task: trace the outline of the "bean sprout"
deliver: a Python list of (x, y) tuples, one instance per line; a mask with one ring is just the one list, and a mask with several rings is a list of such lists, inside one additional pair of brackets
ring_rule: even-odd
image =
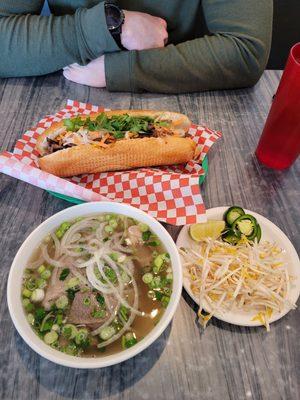
[[(184, 269), (184, 275), (188, 278), (191, 290), (199, 299), (200, 307), (198, 313), (201, 323), (205, 327), (213, 315), (230, 311), (245, 311), (254, 316), (251, 320), (260, 322), (269, 330), (270, 319), (274, 312), (282, 312), (285, 307), (296, 308), (296, 305), (289, 302), (290, 282), (292, 278), (289, 274), (285, 260), (285, 252), (275, 244), (266, 241), (259, 243), (250, 244), (246, 239), (242, 240), (235, 247), (220, 240), (213, 240), (208, 238), (199, 243), (198, 249), (183, 248), (179, 250), (182, 258)], [(209, 315), (204, 315), (205, 304), (209, 306)]]

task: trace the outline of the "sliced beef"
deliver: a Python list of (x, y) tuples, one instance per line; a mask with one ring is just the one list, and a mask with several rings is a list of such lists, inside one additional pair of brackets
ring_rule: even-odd
[(144, 265), (145, 266), (151, 265), (153, 259), (152, 250), (148, 247), (140, 245), (137, 245), (135, 249), (135, 257), (136, 255), (135, 261), (136, 259), (135, 265), (138, 265), (141, 269)]
[[(104, 323), (109, 319), (110, 313), (108, 312), (104, 318), (96, 318), (92, 316), (93, 311), (99, 309), (99, 304), (96, 299), (96, 295), (91, 291), (85, 292), (77, 292), (71, 306), (71, 308), (67, 319), (68, 323), (79, 324), (83, 324), (88, 326), (92, 329), (95, 329), (100, 326)], [(110, 310), (114, 311), (117, 305), (117, 299), (113, 296), (109, 296)], [(88, 297), (90, 298), (90, 303), (88, 306), (84, 304), (84, 299)], [(107, 303), (105, 307), (108, 307)]]
[(47, 309), (49, 309), (52, 304), (60, 297), (63, 295), (66, 295), (66, 289), (65, 285), (69, 278), (73, 276), (72, 273), (73, 268), (69, 266), (70, 271), (70, 275), (68, 277), (65, 281), (61, 281), (59, 278), (60, 274), (62, 270), (58, 268), (54, 268), (52, 274), (51, 278), (45, 291), (45, 296), (43, 300), (42, 305), (43, 306)]
[(133, 225), (128, 228), (128, 235), (131, 242), (133, 246), (140, 244), (138, 243), (143, 244), (142, 233), (140, 229), (137, 225)]
[(65, 285), (64, 287), (65, 282), (60, 280), (59, 279), (60, 271), (58, 268), (54, 268), (54, 269), (52, 273), (51, 281), (49, 282), (48, 286), (45, 291), (45, 296), (43, 300), (42, 305), (47, 309), (51, 308), (50, 307), (53, 303), (55, 301), (61, 296), (66, 293), (65, 292)]
[(161, 137), (170, 136), (174, 135), (173, 131), (168, 128), (164, 127), (160, 126), (162, 127), (156, 126), (158, 127), (155, 127), (153, 135), (155, 137)]
[(63, 147), (61, 141), (54, 140), (48, 137), (47, 136), (48, 148), (48, 153), (52, 153), (59, 150), (63, 149)]

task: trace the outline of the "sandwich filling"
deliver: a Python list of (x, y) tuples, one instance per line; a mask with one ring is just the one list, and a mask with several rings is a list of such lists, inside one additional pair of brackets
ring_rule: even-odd
[(91, 144), (100, 147), (105, 148), (111, 144), (119, 140), (126, 140), (150, 137), (160, 137), (171, 136), (184, 137), (188, 136), (183, 129), (174, 129), (170, 120), (159, 118), (152, 118), (148, 116), (131, 116), (127, 114), (107, 116), (105, 113), (100, 113), (93, 121), (90, 117), (82, 118), (80, 116), (63, 120), (64, 126), (51, 133), (47, 138), (44, 144), (44, 148), (45, 154), (50, 154), (57, 151), (82, 144)]

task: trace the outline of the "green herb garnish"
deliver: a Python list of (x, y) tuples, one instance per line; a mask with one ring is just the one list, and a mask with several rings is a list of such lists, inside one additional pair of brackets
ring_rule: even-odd
[(66, 290), (68, 299), (70, 300), (74, 300), (75, 296), (75, 294), (81, 289), (74, 287), (76, 288), (70, 288)]
[(128, 315), (129, 311), (128, 308), (127, 308), (123, 305), (122, 304), (119, 310), (120, 318), (121, 316), (122, 320), (126, 322), (127, 321), (129, 316)]
[(69, 222), (63, 222), (55, 232), (55, 236), (56, 235), (58, 239), (61, 239), (67, 231), (71, 226), (71, 223)]
[(83, 300), (83, 304), (86, 306), (90, 306), (91, 302), (90, 298), (89, 297), (85, 297)]
[(105, 267), (104, 272), (104, 273), (106, 277), (111, 283), (115, 284), (117, 280), (117, 277), (115, 271), (110, 267)]
[(93, 316), (91, 317), (98, 318), (103, 318), (107, 315), (106, 314), (105, 310), (101, 309), (99, 310), (94, 310), (91, 315)]
[(159, 291), (155, 290), (155, 296), (156, 300), (161, 301), (163, 297), (163, 293), (162, 293)]
[(40, 324), (46, 315), (46, 312), (44, 308), (38, 308), (35, 310), (34, 319), (35, 317), (35, 322), (38, 324)]
[(151, 235), (151, 231), (147, 231), (142, 233), (142, 238), (144, 242), (147, 242), (149, 240)]
[(124, 350), (129, 348), (133, 346), (137, 343), (137, 340), (135, 336), (132, 332), (129, 332), (122, 336), (121, 342), (122, 346), (122, 347)]
[(148, 116), (131, 116), (127, 114), (107, 116), (104, 112), (97, 116), (95, 120), (91, 120), (90, 117), (84, 118), (82, 120), (80, 116), (64, 120), (64, 125), (68, 131), (76, 132), (82, 127), (91, 131), (106, 130), (112, 134), (117, 140), (124, 138), (126, 132), (132, 132), (137, 134), (137, 136), (151, 135), (154, 127), (167, 127), (170, 125), (170, 121), (156, 121), (155, 119)]
[(106, 305), (105, 304), (105, 299), (101, 294), (97, 294), (96, 297), (97, 302), (102, 306)]
[(70, 269), (68, 268), (64, 268), (66, 269), (63, 269), (59, 277), (59, 280), (64, 281), (69, 274), (70, 273)]

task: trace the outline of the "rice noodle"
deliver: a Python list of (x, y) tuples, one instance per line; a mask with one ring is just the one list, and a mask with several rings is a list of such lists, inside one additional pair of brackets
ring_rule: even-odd
[(83, 246), (84, 250), (89, 251), (90, 253), (94, 253), (92, 252), (99, 250), (103, 247), (103, 242), (95, 238), (91, 238), (93, 239), (88, 240), (86, 244)]
[(43, 264), (44, 260), (44, 257), (40, 256), (42, 257), (40, 257), (35, 261), (31, 262), (27, 267), (29, 269), (33, 269), (33, 270), (38, 268), (39, 266)]
[(115, 250), (122, 252), (122, 253), (131, 254), (133, 253), (132, 249), (129, 248), (121, 245), (120, 243), (116, 244), (116, 243), (112, 246), (114, 251)]
[(90, 253), (88, 251), (84, 251), (84, 250), (79, 252), (70, 250), (67, 248), (65, 248), (64, 251), (65, 255), (67, 255), (74, 258), (79, 258), (81, 257), (86, 256)]
[(99, 227), (98, 229), (97, 227), (96, 234), (96, 238), (101, 242), (102, 242), (104, 237), (103, 233), (103, 229), (105, 225), (105, 223), (101, 223)]
[(51, 277), (51, 285), (53, 286), (57, 280), (58, 278), (58, 271), (59, 271), (58, 267), (55, 267), (52, 272)]
[(128, 269), (130, 272), (129, 276), (130, 275), (131, 277), (134, 271), (134, 265), (133, 261), (129, 258), (127, 256), (126, 262), (122, 265), (127, 265), (128, 267)]
[(79, 233), (75, 233), (69, 241), (69, 244), (71, 244), (75, 242), (78, 242), (81, 238), (81, 234)]

